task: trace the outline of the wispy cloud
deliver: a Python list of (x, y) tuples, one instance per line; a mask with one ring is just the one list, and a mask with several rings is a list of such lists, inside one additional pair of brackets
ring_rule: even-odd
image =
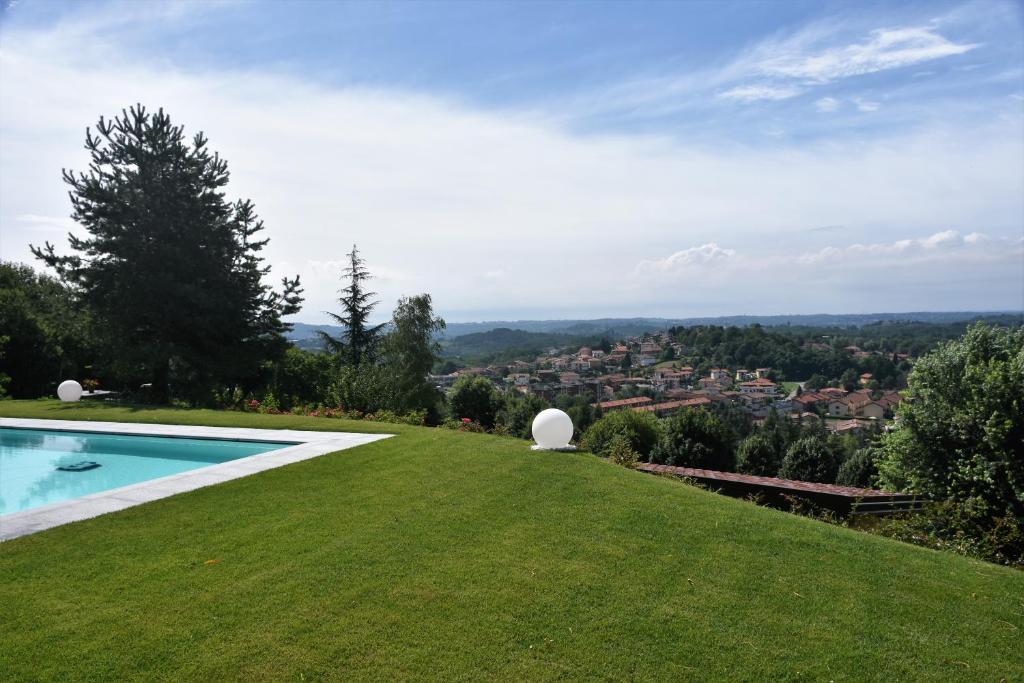
[(797, 87), (791, 86), (756, 85), (736, 86), (720, 93), (717, 97), (742, 102), (752, 102), (760, 100), (782, 100), (794, 97), (802, 94), (803, 90)]
[(850, 44), (819, 48), (806, 46), (800, 40), (760, 47), (761, 54), (752, 65), (755, 73), (817, 84), (824, 84), (840, 79), (914, 65), (945, 57), (963, 54), (980, 46), (976, 43), (957, 43), (939, 34), (933, 26), (882, 28), (871, 31), (867, 40)]
[[(955, 39), (946, 34), (956, 30), (957, 22), (945, 21), (899, 26), (878, 26), (886, 20), (884, 16), (862, 18), (855, 22), (861, 29), (854, 32), (847, 22), (820, 22), (797, 27), (792, 31), (756, 42), (737, 52), (732, 59), (713, 66), (703, 66), (678, 73), (650, 74), (616, 83), (575, 98), (567, 105), (582, 115), (614, 115), (632, 118), (656, 117), (685, 112), (701, 112), (714, 104), (755, 106), (759, 104), (780, 102), (813, 93), (824, 86), (860, 76), (929, 64), (941, 59), (966, 54), (981, 47), (980, 43)], [(817, 99), (819, 111), (835, 112), (843, 100), (830, 96)], [(878, 101), (863, 99), (852, 101), (859, 112), (874, 112), (880, 108)], [(958, 22), (971, 21), (974, 15), (964, 10), (959, 16)], [(917, 70), (907, 78), (936, 72)]]
[(881, 105), (879, 102), (854, 97), (853, 101), (859, 111), (867, 113), (874, 112), (880, 109)]
[(832, 97), (823, 97), (815, 102), (815, 106), (818, 112), (827, 113), (835, 112), (839, 109), (840, 101)]

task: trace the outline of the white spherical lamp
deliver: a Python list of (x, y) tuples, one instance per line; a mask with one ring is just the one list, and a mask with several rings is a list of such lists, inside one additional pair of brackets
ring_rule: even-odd
[(569, 442), (574, 432), (571, 418), (564, 412), (557, 409), (552, 408), (541, 411), (532, 422), (532, 434), (537, 444), (537, 448), (550, 450), (569, 448)]
[(79, 401), (83, 393), (83, 389), (80, 383), (74, 380), (65, 380), (57, 387), (57, 393), (60, 400), (66, 402), (74, 402)]

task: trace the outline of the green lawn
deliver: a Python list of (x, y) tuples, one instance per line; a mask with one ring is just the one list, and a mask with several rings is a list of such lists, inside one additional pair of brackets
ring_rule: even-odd
[(0, 671), (4, 680), (229, 679), (548, 679), (563, 678), (691, 680), (1019, 680), (1024, 672), (1024, 573), (912, 546), (763, 508), (661, 478), (620, 468), (585, 454), (533, 453), (524, 441), (430, 429), (207, 411), (158, 410), (0, 401), (0, 415), (397, 432), (397, 437), (0, 544)]
[(783, 395), (788, 396), (792, 392), (799, 386), (799, 382), (791, 381), (784, 381), (780, 382), (781, 388)]

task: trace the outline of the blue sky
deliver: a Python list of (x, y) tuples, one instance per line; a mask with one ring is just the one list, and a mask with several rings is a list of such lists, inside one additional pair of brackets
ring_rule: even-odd
[(707, 3), (334, 3), (330, 2), (68, 3), (25, 0), (5, 5), (0, 25), (0, 257), (28, 261), (27, 243), (61, 238), (71, 228), (59, 168), (84, 166), (83, 128), (137, 101), (165, 108), (190, 131), (202, 129), (232, 165), (231, 195), (252, 197), (267, 222), (274, 271), (301, 272), (310, 298), (301, 320), (320, 321), (333, 295), (338, 264), (351, 242), (358, 242), (376, 271), (385, 311), (398, 295), (429, 290), (448, 319), (975, 309), (1024, 308), (1024, 18), (1019, 3), (922, 3), (721, 2)]

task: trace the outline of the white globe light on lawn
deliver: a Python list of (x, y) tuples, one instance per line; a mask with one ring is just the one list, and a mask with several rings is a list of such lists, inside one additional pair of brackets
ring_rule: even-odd
[(75, 402), (80, 400), (83, 390), (82, 386), (76, 380), (66, 380), (58, 386), (57, 393), (60, 400), (66, 402)]
[(544, 449), (558, 449), (567, 447), (573, 434), (573, 424), (571, 418), (564, 412), (557, 409), (551, 408), (542, 411), (536, 416), (532, 424), (532, 434), (538, 446)]

